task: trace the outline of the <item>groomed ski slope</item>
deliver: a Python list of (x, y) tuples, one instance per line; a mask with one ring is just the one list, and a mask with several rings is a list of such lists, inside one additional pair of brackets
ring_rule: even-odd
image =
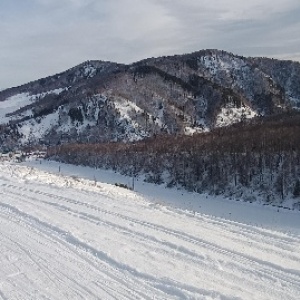
[[(232, 215), (237, 214), (237, 209), (221, 217), (216, 205), (216, 215), (201, 212), (201, 207), (194, 211), (165, 204), (168, 191), (162, 194), (162, 198), (145, 195), (94, 180), (85, 179), (75, 176), (67, 176), (62, 173), (49, 173), (41, 169), (55, 169), (58, 165), (42, 163), (35, 166), (0, 163), (0, 299), (40, 299), (215, 299), (221, 300), (242, 299), (295, 299), (300, 300), (300, 212), (280, 211), (260, 206), (251, 206), (238, 203), (241, 215), (247, 215), (247, 211), (257, 211), (256, 223), (236, 221)], [(191, 197), (178, 191), (169, 191), (173, 198)], [(204, 204), (215, 200), (198, 196), (205, 210), (209, 209)], [(258, 219), (265, 212), (267, 223)], [(282, 220), (282, 231), (276, 219)], [(163, 191), (163, 187), (157, 187), (158, 191)], [(274, 229), (270, 220), (274, 220)], [(156, 187), (152, 186), (154, 195)]]

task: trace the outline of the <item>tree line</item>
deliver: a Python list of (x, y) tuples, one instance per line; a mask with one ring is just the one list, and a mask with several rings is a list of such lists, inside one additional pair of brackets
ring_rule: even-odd
[(73, 144), (69, 144), (48, 148), (48, 156), (54, 159), (73, 164), (90, 166), (97, 168), (108, 168), (132, 176), (145, 175), (147, 181), (159, 184), (164, 183), (168, 186), (175, 186), (199, 193), (207, 192), (215, 195), (220, 194), (239, 200), (253, 201), (260, 200), (266, 203), (273, 203), (280, 205), (288, 198), (294, 197), (294, 207), (300, 209), (300, 116), (299, 112), (289, 112), (279, 115), (254, 119), (227, 127), (217, 128), (209, 132), (189, 136), (179, 135), (175, 136), (167, 135), (157, 135), (148, 139), (132, 143)]

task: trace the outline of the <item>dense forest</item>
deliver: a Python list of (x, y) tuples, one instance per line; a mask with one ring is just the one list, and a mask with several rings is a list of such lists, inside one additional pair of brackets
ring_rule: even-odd
[[(190, 136), (179, 135), (175, 136), (167, 135), (158, 135), (142, 141), (131, 143), (73, 144), (59, 145), (48, 149), (48, 157), (67, 163), (112, 169), (131, 176), (143, 175), (146, 181), (160, 184), (164, 183), (169, 187), (175, 186), (199, 193), (206, 192), (217, 195), (221, 194), (236, 200), (255, 201), (298, 209), (300, 208), (300, 113), (296, 111), (292, 111), (268, 117), (259, 117), (241, 122), (227, 127), (216, 128), (210, 132), (197, 134)], [(292, 206), (285, 203), (293, 199)]]

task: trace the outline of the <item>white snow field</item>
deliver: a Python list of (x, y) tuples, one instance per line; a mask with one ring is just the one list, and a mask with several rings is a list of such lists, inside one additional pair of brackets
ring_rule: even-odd
[[(100, 177), (108, 181), (125, 179), (110, 172), (68, 166), (42, 161), (20, 165), (2, 162), (0, 168), (0, 299), (60, 299), (216, 299), (220, 300), (243, 299), (300, 299), (300, 213), (234, 202), (157, 187), (139, 182), (136, 186), (139, 192), (135, 192), (106, 183), (100, 183)], [(71, 173), (77, 176), (66, 176)]]

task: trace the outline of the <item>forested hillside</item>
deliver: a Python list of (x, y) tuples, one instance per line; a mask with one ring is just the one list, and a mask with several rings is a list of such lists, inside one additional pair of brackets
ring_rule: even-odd
[(69, 163), (108, 168), (133, 176), (144, 175), (146, 181), (180, 187), (200, 193), (222, 194), (233, 199), (249, 201), (257, 201), (291, 208), (300, 209), (300, 114), (296, 110), (285, 113), (268, 117), (259, 117), (224, 128), (217, 128), (209, 132), (191, 136), (179, 135), (174, 136), (158, 135), (150, 139), (134, 143), (76, 144), (62, 145), (55, 147), (49, 148), (48, 156), (54, 159)]
[(26, 145), (41, 145), (50, 146), (59, 144), (74, 143), (126, 142), (139, 140), (160, 134), (179, 135), (191, 135), (196, 133), (209, 131), (214, 128), (226, 126), (258, 116), (268, 116), (300, 107), (300, 63), (262, 58), (249, 58), (218, 50), (202, 50), (189, 54), (150, 58), (128, 65), (99, 61), (88, 61), (61, 73), (34, 81), (20, 86), (0, 91), (0, 150), (7, 151)]

